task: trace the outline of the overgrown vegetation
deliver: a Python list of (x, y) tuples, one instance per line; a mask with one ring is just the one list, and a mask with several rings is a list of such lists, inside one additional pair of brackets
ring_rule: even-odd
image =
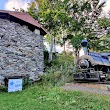
[[(42, 77), (42, 81), (45, 83), (49, 83), (53, 85), (53, 86), (60, 85), (64, 84), (64, 83), (73, 81), (73, 71), (74, 69), (73, 56), (65, 54), (57, 54), (53, 56), (54, 59), (49, 63), (48, 64), (46, 59), (45, 63), (46, 61), (45, 72), (45, 73)], [(47, 55), (48, 57), (48, 54)]]
[(31, 86), (32, 87), (27, 88), (21, 92), (11, 93), (0, 93), (0, 110), (110, 110), (110, 100), (108, 96), (103, 96), (92, 94), (83, 93), (78, 91), (65, 91), (59, 88), (54, 87), (51, 88), (47, 86), (42, 85), (38, 85), (38, 83)]

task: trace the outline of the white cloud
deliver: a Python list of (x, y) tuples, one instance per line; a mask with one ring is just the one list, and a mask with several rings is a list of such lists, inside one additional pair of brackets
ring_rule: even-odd
[(106, 3), (104, 8), (103, 9), (104, 12), (107, 13), (110, 11), (110, 0), (106, 0)]
[(30, 0), (8, 0), (5, 4), (5, 10), (15, 11), (14, 10), (13, 8), (18, 9), (22, 8), (23, 9), (26, 11), (28, 7), (28, 4), (26, 4), (30, 2)]

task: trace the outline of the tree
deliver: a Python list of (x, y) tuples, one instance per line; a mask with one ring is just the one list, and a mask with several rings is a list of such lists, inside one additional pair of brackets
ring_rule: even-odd
[(99, 24), (102, 29), (105, 29), (105, 31), (102, 31), (103, 35), (102, 37), (101, 35), (101, 45), (106, 48), (103, 48), (103, 51), (108, 51), (109, 50), (110, 52), (110, 20), (108, 15), (108, 18), (104, 16), (98, 20), (98, 22)]
[[(28, 10), (29, 14), (39, 21), (47, 30), (50, 37), (51, 42), (50, 51), (49, 59), (51, 62), (52, 58), (52, 54), (53, 46), (55, 45), (55, 41), (56, 37), (54, 36), (57, 36), (64, 32), (65, 28), (66, 30), (66, 25), (68, 25), (68, 13), (65, 12), (65, 3), (60, 0), (50, 1), (52, 0), (44, 0), (40, 2), (37, 0), (35, 1), (28, 5), (30, 5), (30, 6)], [(36, 7), (35, 4), (39, 4), (37, 9), (34, 7)], [(61, 28), (62, 32), (60, 30)]]
[[(75, 51), (75, 56), (79, 56), (76, 54), (79, 52), (77, 52), (80, 45), (81, 40), (85, 38), (89, 41), (89, 48), (93, 47), (91, 48), (96, 51), (100, 49), (99, 47), (102, 45), (100, 45), (101, 39), (100, 41), (100, 36), (103, 35), (102, 32), (103, 32), (100, 26), (97, 21), (98, 20), (101, 13), (102, 7), (104, 3), (100, 4), (98, 4), (98, 0), (80, 1), (74, 0), (73, 2), (71, 1), (68, 5), (67, 9), (71, 16), (70, 21), (71, 21), (70, 24), (70, 33), (72, 33), (67, 36), (67, 39), (70, 39), (70, 42), (73, 46)], [(102, 33), (98, 36), (98, 32)], [(99, 45), (96, 44), (100, 43), (99, 44)]]
[[(87, 38), (87, 39), (89, 42), (89, 47), (95, 50), (99, 49), (100, 46), (96, 44), (99, 43), (100, 43), (100, 37), (96, 35), (98, 35), (99, 30), (101, 30), (100, 32), (102, 31), (99, 24), (98, 24), (97, 20), (101, 13), (102, 4), (98, 4), (98, 0), (91, 0), (87, 1), (81, 0), (80, 1), (76, 0), (53, 0), (55, 1), (48, 0), (44, 0), (39, 2), (38, 0), (35, 1), (30, 4), (29, 12), (33, 17), (42, 23), (44, 27), (48, 30), (50, 36), (51, 42), (50, 61), (52, 58), (52, 50), (54, 42), (53, 43), (53, 36), (55, 36), (54, 38), (56, 38), (56, 36), (60, 36), (58, 39), (63, 39), (64, 43), (64, 45), (66, 40), (70, 40), (70, 43), (73, 45), (75, 52), (76, 57), (78, 52), (77, 52), (80, 45), (80, 43), (83, 38)], [(37, 10), (35, 4), (39, 4)], [(66, 30), (66, 34), (64, 33)], [(60, 35), (62, 34), (62, 38)]]

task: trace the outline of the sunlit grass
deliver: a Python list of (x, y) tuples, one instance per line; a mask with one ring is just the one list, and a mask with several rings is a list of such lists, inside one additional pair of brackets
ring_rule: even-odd
[(103, 96), (92, 94), (88, 94), (77, 91), (65, 91), (57, 87), (50, 87), (50, 86), (34, 84), (33, 86), (29, 87), (24, 90), (20, 92), (11, 93), (7, 93), (1, 92), (0, 95), (0, 110), (110, 110), (110, 103), (109, 96)]

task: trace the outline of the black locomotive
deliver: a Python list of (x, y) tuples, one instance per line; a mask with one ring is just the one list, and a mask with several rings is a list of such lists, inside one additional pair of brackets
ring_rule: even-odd
[(110, 78), (109, 79), (110, 73), (110, 53), (106, 52), (105, 53), (101, 53), (89, 52), (87, 48), (87, 40), (85, 39), (83, 40), (82, 40), (81, 44), (82, 46), (79, 52), (79, 58), (77, 60), (77, 64), (76, 73), (74, 75), (74, 80), (80, 80), (78, 81), (85, 80), (90, 80), (88, 81), (92, 80), (99, 81), (105, 80), (109, 80)]

